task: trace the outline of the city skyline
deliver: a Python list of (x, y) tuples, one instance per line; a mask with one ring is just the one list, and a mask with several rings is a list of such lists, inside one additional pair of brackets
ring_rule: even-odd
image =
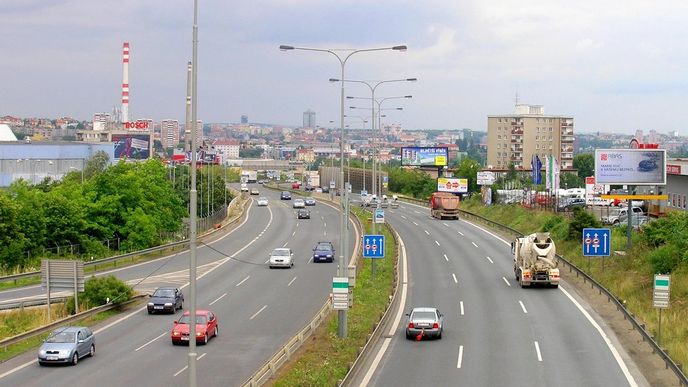
[[(431, 1), (422, 3), (381, 1), (330, 4), (304, 0), (268, 1), (258, 10), (249, 2), (229, 5), (218, 1), (199, 4), (199, 116), (206, 122), (237, 122), (244, 113), (254, 121), (298, 126), (305, 108), (316, 111), (320, 125), (339, 118), (339, 85), (327, 81), (340, 75), (340, 67), (334, 57), (320, 53), (278, 51), (279, 44), (319, 48), (365, 48), (407, 44), (409, 51), (354, 54), (347, 64), (346, 79), (380, 80), (416, 77), (418, 82), (385, 84), (376, 91), (376, 97), (414, 95), (410, 101), (387, 101), (383, 107), (403, 107), (404, 111), (387, 113), (387, 123), (399, 123), (406, 129), (470, 129), (486, 131), (488, 115), (513, 114), (515, 102), (545, 105), (545, 115), (568, 115), (576, 118), (575, 132), (634, 133), (637, 129), (688, 134), (688, 130), (679, 119), (688, 87), (685, 73), (687, 28), (682, 22), (688, 11), (679, 1), (663, 2), (661, 8), (642, 1), (579, 2), (549, 1), (514, 2), (510, 1), (470, 2)], [(191, 5), (158, 1), (141, 3), (131, 0), (112, 5), (76, 0), (0, 4), (5, 20), (0, 29), (4, 37), (0, 45), (13, 59), (1, 62), (3, 91), (0, 95), (0, 116), (55, 117), (67, 115), (83, 121), (119, 105), (122, 79), (122, 42), (130, 42), (130, 119), (151, 118), (184, 120), (186, 64), (191, 54)], [(369, 97), (371, 92), (362, 85), (347, 83), (346, 95)], [(365, 100), (346, 104), (366, 108)]]

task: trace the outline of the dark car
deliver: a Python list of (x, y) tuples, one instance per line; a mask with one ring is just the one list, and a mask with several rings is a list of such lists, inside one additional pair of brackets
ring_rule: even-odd
[(160, 287), (151, 295), (147, 307), (148, 313), (151, 314), (155, 312), (167, 312), (174, 313), (179, 309), (183, 308), (184, 297), (182, 291), (177, 288), (171, 287)]
[(317, 243), (313, 250), (313, 262), (319, 262), (323, 261), (328, 262), (334, 262), (335, 251), (334, 247), (332, 243), (328, 241), (322, 241)]
[(329, 193), (329, 187), (327, 186), (323, 186), (322, 189), (322, 193)]
[(299, 209), (297, 215), (298, 219), (310, 219), (310, 211), (306, 209)]
[(282, 191), (280, 198), (282, 200), (291, 200), (291, 193), (288, 191)]

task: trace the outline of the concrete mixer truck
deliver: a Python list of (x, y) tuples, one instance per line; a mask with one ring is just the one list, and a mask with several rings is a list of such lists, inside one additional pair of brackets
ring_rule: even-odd
[(516, 279), (523, 288), (534, 284), (540, 284), (558, 287), (560, 278), (556, 253), (555, 245), (549, 233), (535, 233), (516, 239), (511, 244), (514, 261), (514, 273)]

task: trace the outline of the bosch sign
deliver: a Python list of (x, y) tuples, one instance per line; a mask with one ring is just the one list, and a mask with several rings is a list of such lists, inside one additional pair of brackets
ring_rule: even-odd
[(128, 122), (124, 123), (125, 129), (149, 129), (149, 122)]

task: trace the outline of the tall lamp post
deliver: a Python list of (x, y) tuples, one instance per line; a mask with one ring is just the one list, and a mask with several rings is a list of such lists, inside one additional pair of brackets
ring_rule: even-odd
[[(388, 47), (352, 50), (341, 50), (297, 47), (286, 45), (280, 45), (279, 48), (284, 51), (295, 50), (313, 51), (327, 53), (331, 54), (337, 58), (341, 66), (341, 78), (340, 111), (340, 177), (339, 182), (340, 190), (343, 186), (344, 178), (343, 170), (344, 166), (344, 94), (345, 64), (352, 55), (363, 52), (381, 51), (385, 50), (406, 51), (407, 45), (400, 45)], [(345, 251), (349, 247), (343, 244), (346, 223), (345, 218), (344, 208), (342, 208), (340, 218), (340, 240), (343, 246), (339, 250), (343, 252), (339, 257), (339, 262), (338, 275), (341, 277), (348, 276), (347, 270), (348, 262), (348, 258)], [(338, 310), (338, 336), (344, 339), (347, 335), (347, 310)], [(340, 56), (336, 51), (344, 51), (348, 52), (345, 57)], [(343, 195), (347, 194), (345, 189)], [(347, 199), (344, 195), (342, 199)]]

